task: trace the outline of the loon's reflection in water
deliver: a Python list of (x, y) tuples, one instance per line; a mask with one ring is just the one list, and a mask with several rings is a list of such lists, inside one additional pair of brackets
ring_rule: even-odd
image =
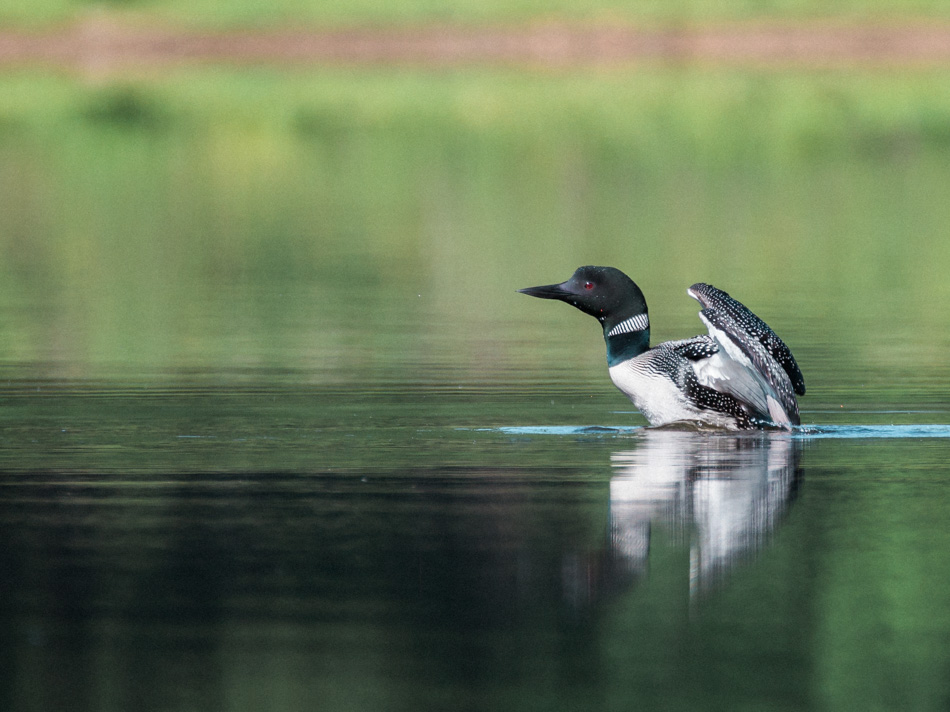
[(615, 472), (610, 482), (609, 527), (606, 548), (586, 567), (587, 594), (581, 593), (582, 586), (571, 586), (573, 596), (598, 598), (625, 590), (647, 575), (651, 541), (655, 527), (663, 527), (677, 541), (689, 544), (689, 589), (692, 596), (714, 589), (738, 562), (743, 561), (761, 549), (785, 514), (803, 478), (799, 464), (802, 443), (785, 433), (731, 434), (648, 428), (637, 435), (638, 447), (613, 453), (610, 460)]

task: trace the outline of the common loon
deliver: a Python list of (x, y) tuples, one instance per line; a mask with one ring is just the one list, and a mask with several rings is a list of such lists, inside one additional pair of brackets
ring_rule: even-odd
[(520, 289), (521, 293), (540, 298), (561, 300), (598, 319), (603, 327), (609, 373), (614, 384), (627, 395), (652, 426), (684, 421), (734, 430), (775, 427), (788, 429), (801, 423), (795, 394), (805, 395), (804, 377), (789, 349), (765, 322), (725, 292), (705, 283), (694, 284), (686, 291), (704, 307), (699, 313), (710, 334), (650, 346), (650, 329), (647, 305), (641, 289), (626, 274), (612, 267), (585, 266), (578, 268), (570, 279), (563, 283)]

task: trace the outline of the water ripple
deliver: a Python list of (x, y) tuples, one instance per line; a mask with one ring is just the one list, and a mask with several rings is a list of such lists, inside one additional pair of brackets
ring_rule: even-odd
[(794, 437), (801, 439), (822, 439), (827, 438), (850, 439), (889, 439), (898, 438), (912, 439), (921, 438), (950, 438), (950, 425), (944, 424), (929, 424), (907, 425), (840, 425), (802, 426), (794, 431)]
[[(802, 440), (823, 439), (885, 439), (950, 438), (950, 424), (919, 424), (917, 425), (840, 425), (802, 426), (788, 433), (789, 437)], [(543, 426), (508, 426), (493, 428), (479, 428), (475, 430), (498, 432), (508, 435), (596, 436), (620, 436), (633, 434), (649, 429), (643, 426), (567, 425), (545, 425)], [(724, 431), (708, 430), (695, 430), (712, 434), (731, 434)], [(772, 433), (782, 435), (781, 431)]]

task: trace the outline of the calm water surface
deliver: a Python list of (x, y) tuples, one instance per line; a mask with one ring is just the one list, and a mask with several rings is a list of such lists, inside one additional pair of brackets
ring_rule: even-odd
[(0, 625), (4, 663), (4, 710), (239, 709), (629, 709), (942, 709), (950, 699), (950, 536), (950, 418), (946, 411), (909, 412), (866, 408), (845, 424), (828, 401), (803, 417), (812, 426), (793, 434), (736, 435), (651, 429), (605, 386), (508, 374), (505, 383), (416, 382), (321, 385), (313, 372), (205, 375), (145, 382), (8, 381), (4, 395), (0, 499)]

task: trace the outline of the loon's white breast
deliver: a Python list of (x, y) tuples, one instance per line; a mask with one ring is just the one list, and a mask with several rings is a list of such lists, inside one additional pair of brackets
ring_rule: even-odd
[(637, 409), (641, 412), (651, 425), (656, 426), (682, 421), (692, 421), (701, 422), (717, 427), (734, 429), (739, 427), (735, 418), (727, 414), (708, 410), (702, 410), (693, 404), (673, 379), (673, 375), (657, 369), (652, 362), (653, 353), (649, 351), (640, 356), (620, 363), (608, 369), (612, 381), (616, 387), (629, 397)]

